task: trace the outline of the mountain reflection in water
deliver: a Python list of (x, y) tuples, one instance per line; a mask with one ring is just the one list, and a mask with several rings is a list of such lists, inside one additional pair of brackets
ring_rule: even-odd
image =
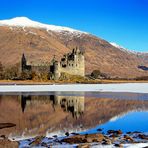
[[(60, 131), (65, 132), (75, 130), (79, 130), (78, 131), (95, 127), (95, 126), (106, 123), (115, 117), (120, 116), (126, 113), (133, 111), (144, 111), (148, 110), (148, 102), (145, 95), (144, 100), (139, 98), (134, 100), (135, 99), (127, 99), (109, 98), (108, 93), (106, 98), (104, 93), (103, 97), (98, 97), (91, 95), (87, 95), (84, 93), (71, 95), (67, 95), (60, 94), (55, 92), (51, 94), (45, 94), (17, 93), (12, 95), (10, 94), (4, 94), (0, 95), (0, 123), (12, 123), (16, 125), (15, 127), (0, 129), (0, 134), (15, 136), (20, 136), (22, 135), (27, 136), (31, 136), (39, 134), (44, 134), (52, 132)], [(135, 94), (129, 96), (136, 96)], [(121, 97), (124, 98), (124, 96)]]

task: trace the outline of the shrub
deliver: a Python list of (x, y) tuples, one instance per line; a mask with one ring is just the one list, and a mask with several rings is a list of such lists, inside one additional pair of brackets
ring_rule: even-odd
[(3, 66), (1, 62), (0, 63), (0, 80), (4, 79), (3, 78)]
[(135, 80), (148, 80), (148, 76), (143, 76), (135, 78)]
[(99, 70), (94, 70), (91, 74), (90, 76), (95, 79), (102, 78), (109, 78), (107, 74), (99, 72), (101, 71)]
[(25, 80), (31, 80), (32, 78), (32, 73), (31, 72), (26, 70), (27, 71), (23, 71), (21, 74), (20, 79)]
[(3, 79), (11, 79), (9, 80), (17, 79), (19, 77), (19, 73), (18, 70), (19, 72), (18, 68), (17, 63), (15, 66), (7, 68), (3, 70)]
[(38, 80), (45, 81), (49, 80), (49, 74), (47, 72), (43, 72), (35, 73), (37, 72), (32, 72), (31, 76), (33, 80)]
[(96, 79), (99, 78), (100, 74), (101, 74), (100, 70), (94, 70), (91, 74), (92, 77)]
[(85, 81), (85, 77), (77, 75), (73, 75), (63, 72), (62, 72), (60, 77), (59, 80), (62, 81), (76, 82), (78, 82)]

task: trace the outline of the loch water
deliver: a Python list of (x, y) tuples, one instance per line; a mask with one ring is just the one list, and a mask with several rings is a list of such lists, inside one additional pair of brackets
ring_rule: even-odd
[[(35, 135), (65, 134), (65, 132), (93, 133), (97, 132), (101, 128), (105, 132), (111, 129), (116, 130), (121, 129), (123, 132), (134, 131), (148, 132), (148, 94), (140, 93), (119, 93), (111, 92), (113, 93), (93, 92), (47, 92), (23, 93), (17, 92), (15, 93), (1, 93), (0, 95), (0, 135), (4, 135), (15, 138), (28, 137), (37, 136)], [(12, 124), (15, 126), (7, 127), (1, 126), (1, 125), (6, 124)]]

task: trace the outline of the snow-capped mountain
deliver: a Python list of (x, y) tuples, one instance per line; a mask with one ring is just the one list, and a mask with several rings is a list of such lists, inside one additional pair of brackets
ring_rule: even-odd
[(30, 20), (29, 18), (25, 17), (17, 17), (12, 19), (6, 20), (1, 20), (0, 22), (0, 26), (9, 26), (13, 27), (11, 26), (18, 27), (28, 27), (37, 28), (46, 29), (47, 31), (49, 30), (59, 32), (66, 31), (71, 33), (75, 33), (78, 34), (83, 33), (87, 34), (88, 33), (77, 30), (67, 27), (58, 26), (45, 24)]
[(75, 47), (78, 47), (85, 52), (85, 56), (86, 74), (90, 73), (94, 70), (99, 70), (104, 73), (111, 77), (130, 78), (148, 75), (148, 72), (138, 68), (140, 66), (148, 66), (148, 54), (138, 54), (134, 52), (128, 50), (114, 43), (110, 43), (100, 38), (85, 32), (66, 27), (57, 26), (44, 24), (31, 20), (25, 17), (18, 17), (8, 20), (4, 20), (0, 21), (0, 62), (5, 66), (11, 66), (19, 63), (23, 52), (28, 57), (28, 61), (37, 63), (44, 62), (48, 62), (52, 59), (55, 54), (58, 60), (60, 58), (65, 54)]

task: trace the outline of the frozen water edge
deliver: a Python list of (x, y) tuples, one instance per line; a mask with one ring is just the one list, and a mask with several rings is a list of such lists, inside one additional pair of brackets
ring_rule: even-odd
[(51, 92), (58, 91), (65, 92), (63, 91), (73, 92), (77, 92), (83, 91), (90, 92), (94, 91), (95, 92), (121, 92), (138, 93), (148, 93), (148, 83), (120, 83), (118, 84), (63, 84), (43, 85), (0, 85), (0, 92)]

